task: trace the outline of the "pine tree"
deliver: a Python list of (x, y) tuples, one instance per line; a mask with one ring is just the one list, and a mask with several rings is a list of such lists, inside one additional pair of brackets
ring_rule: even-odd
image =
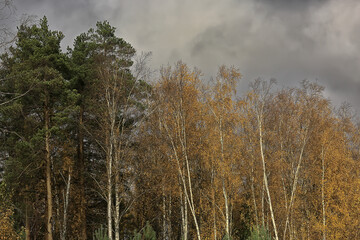
[[(54, 223), (53, 207), (53, 191), (54, 163), (61, 149), (55, 148), (55, 142), (61, 135), (61, 131), (66, 125), (66, 120), (73, 102), (77, 95), (69, 89), (69, 83), (65, 79), (68, 74), (68, 58), (61, 52), (60, 43), (63, 38), (63, 33), (49, 30), (47, 18), (43, 17), (38, 25), (27, 26), (21, 25), (18, 30), (16, 45), (9, 49), (10, 53), (3, 55), (3, 68), (7, 72), (6, 77), (8, 84), (14, 92), (19, 94), (29, 90), (27, 94), (13, 101), (10, 106), (3, 110), (2, 120), (7, 122), (8, 144), (13, 144), (13, 148), (7, 152), (8, 156), (5, 179), (13, 185), (19, 195), (23, 195), (23, 199), (17, 198), (26, 209), (33, 209), (29, 204), (39, 197), (39, 192), (45, 195), (47, 200), (42, 203), (46, 206), (45, 233), (46, 239), (52, 239)], [(18, 186), (19, 182), (26, 182), (26, 186)], [(38, 191), (39, 188), (46, 189), (46, 192)]]

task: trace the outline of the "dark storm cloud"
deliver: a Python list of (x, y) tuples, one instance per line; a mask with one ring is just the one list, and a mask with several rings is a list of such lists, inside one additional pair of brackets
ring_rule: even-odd
[(205, 76), (215, 75), (219, 65), (224, 64), (238, 66), (244, 75), (243, 86), (255, 78), (260, 77), (266, 79), (277, 78), (280, 84), (287, 86), (297, 85), (302, 79), (317, 80), (326, 87), (326, 94), (337, 104), (343, 101), (349, 101), (360, 111), (360, 13), (360, 2), (356, 0), (227, 0), (220, 1), (216, 0), (197, 1), (189, 0), (174, 0), (99, 0), (46, 0), (41, 1), (31, 0), (17, 0), (18, 11), (40, 16), (47, 15), (51, 27), (63, 31), (66, 36), (65, 45), (71, 45), (74, 37), (94, 26), (97, 20), (109, 20), (111, 24), (117, 27), (117, 33), (131, 43), (139, 51), (153, 51), (152, 66), (157, 68), (163, 64), (173, 63), (180, 59), (192, 66), (196, 66), (203, 70)]
[(317, 5), (319, 4), (323, 4), (329, 1), (330, 0), (255, 0), (255, 1), (266, 4), (270, 7), (278, 9), (281, 8), (283, 8), (295, 10), (300, 10), (308, 7), (309, 6)]
[(17, 15), (25, 14), (37, 16), (39, 18), (46, 16), (52, 29), (61, 31), (65, 34), (65, 38), (63, 42), (63, 47), (73, 44), (74, 37), (83, 32), (86, 32), (89, 28), (94, 27), (96, 21), (100, 20), (111, 19), (111, 13), (114, 13), (117, 7), (112, 7), (106, 4), (102, 4), (102, 1), (88, 0), (14, 0), (17, 10)]
[[(273, 77), (278, 79), (281, 85), (294, 86), (304, 79), (315, 80), (326, 87), (325, 94), (332, 99), (335, 105), (339, 105), (342, 101), (347, 101), (353, 104), (356, 109), (360, 111), (360, 72), (359, 68), (360, 60), (359, 55), (360, 19), (357, 14), (360, 10), (360, 3), (353, 1), (300, 1), (259, 1), (255, 4), (248, 4), (247, 9), (250, 13), (245, 15), (240, 14), (229, 21), (220, 23), (216, 27), (212, 26), (205, 29), (194, 38), (191, 44), (191, 56), (199, 63), (205, 59), (207, 67), (214, 66), (213, 61), (218, 62), (213, 59), (220, 59), (223, 63), (234, 64), (240, 66), (247, 80), (260, 76), (266, 79)], [(270, 2), (287, 5), (276, 9)], [(297, 10), (288, 8), (296, 6)]]

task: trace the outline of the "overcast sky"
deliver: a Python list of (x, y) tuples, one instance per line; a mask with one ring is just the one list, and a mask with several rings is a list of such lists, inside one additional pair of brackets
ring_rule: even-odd
[(195, 66), (202, 70), (205, 77), (215, 74), (219, 65), (233, 65), (239, 68), (243, 75), (241, 87), (246, 88), (251, 80), (260, 77), (264, 79), (276, 78), (280, 86), (298, 86), (302, 79), (316, 80), (326, 88), (325, 94), (337, 105), (346, 100), (360, 113), (360, 1), (356, 0), (15, 0), (18, 15), (27, 14), (48, 17), (50, 27), (54, 30), (61, 30), (65, 35), (63, 46), (72, 45), (74, 37), (94, 26), (97, 21), (107, 20), (117, 28), (117, 34), (133, 45), (138, 52), (152, 51), (151, 67), (158, 69), (162, 65), (172, 64), (181, 59), (191, 67)]

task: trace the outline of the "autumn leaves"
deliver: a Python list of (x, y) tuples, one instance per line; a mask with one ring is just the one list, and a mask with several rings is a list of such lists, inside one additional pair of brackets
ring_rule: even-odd
[[(356, 239), (359, 224), (357, 220), (359, 197), (356, 192), (359, 187), (359, 182), (356, 178), (356, 163), (359, 157), (354, 157), (355, 140), (353, 131), (356, 127), (350, 120), (336, 114), (328, 100), (323, 97), (323, 88), (314, 83), (303, 81), (300, 88), (273, 91), (273, 82), (254, 81), (248, 94), (242, 98), (236, 95), (236, 87), (241, 75), (235, 68), (220, 67), (216, 81), (207, 85), (201, 81), (199, 72), (190, 70), (186, 65), (180, 62), (173, 67), (163, 68), (159, 82), (154, 89), (154, 112), (146, 122), (144, 139), (145, 147), (152, 157), (142, 159), (150, 166), (147, 170), (149, 178), (159, 178), (163, 175), (166, 179), (147, 187), (162, 197), (158, 207), (162, 214), (161, 231), (164, 239), (171, 239), (179, 234), (185, 239), (221, 239), (225, 236), (229, 238), (242, 239), (248, 237), (250, 225), (258, 229), (265, 225), (275, 239), (336, 239), (341, 235)], [(248, 231), (241, 231), (244, 223), (248, 224)], [(148, 160), (158, 162), (153, 168)]]

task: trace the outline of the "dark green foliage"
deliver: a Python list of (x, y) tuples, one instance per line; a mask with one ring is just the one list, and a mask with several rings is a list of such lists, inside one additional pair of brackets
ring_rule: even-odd
[(97, 229), (96, 229), (93, 235), (93, 240), (109, 240), (107, 233), (107, 229), (102, 226), (104, 225), (102, 225)]
[[(79, 95), (77, 103), (79, 111), (71, 120), (73, 125), (71, 137), (78, 144), (83, 141), (83, 160), (80, 153), (76, 158), (74, 181), (77, 189), (85, 189), (87, 201), (86, 217), (88, 226), (95, 226), (106, 221), (105, 210), (106, 204), (103, 197), (96, 193), (105, 190), (99, 188), (99, 182), (101, 186), (106, 184), (106, 150), (106, 146), (109, 118), (107, 106), (106, 92), (112, 94), (111, 98), (114, 102), (116, 117), (116, 125), (120, 127), (119, 132), (123, 130), (129, 135), (144, 111), (144, 105), (141, 101), (147, 94), (149, 85), (142, 81), (137, 81), (132, 75), (130, 69), (133, 63), (132, 59), (136, 51), (129, 43), (115, 35), (115, 29), (106, 21), (96, 23), (96, 28), (81, 34), (75, 39), (73, 49), (69, 49), (68, 54), (71, 60), (71, 88), (75, 89)], [(129, 234), (134, 227), (125, 227), (130, 220), (126, 220), (126, 225), (120, 226), (124, 235)], [(135, 114), (125, 116), (126, 108), (131, 108)], [(121, 205), (121, 211), (126, 208), (127, 202), (123, 201)], [(87, 186), (81, 186), (82, 176)], [(126, 219), (127, 213), (122, 218)], [(73, 201), (74, 205), (79, 204)]]
[[(53, 177), (57, 177), (63, 163), (64, 151), (62, 143), (67, 139), (69, 124), (69, 116), (76, 110), (74, 103), (78, 99), (78, 94), (70, 88), (70, 82), (66, 79), (70, 76), (69, 65), (69, 58), (61, 52), (60, 43), (64, 36), (61, 32), (49, 30), (46, 16), (38, 24), (30, 26), (22, 25), (18, 28), (17, 40), (14, 46), (9, 48), (9, 52), (1, 56), (1, 74), (4, 78), (0, 87), (2, 92), (11, 93), (1, 97), (1, 103), (7, 103), (0, 106), (1, 139), (2, 143), (0, 147), (5, 160), (5, 181), (14, 192), (14, 203), (18, 211), (14, 214), (21, 220), (19, 225), (24, 223), (25, 212), (28, 211), (31, 226), (38, 226), (38, 230), (34, 227), (33, 237), (41, 236), (43, 231), (43, 221), (45, 197), (45, 114), (45, 110), (49, 112), (49, 123), (50, 147), (52, 163)], [(63, 182), (59, 178), (57, 182)]]
[(149, 222), (147, 220), (145, 227), (141, 230), (138, 232), (134, 231), (134, 235), (133, 240), (156, 240), (156, 233)]
[(223, 240), (232, 240), (232, 237), (226, 234), (222, 239)]
[(142, 234), (138, 232), (134, 231), (134, 238), (133, 236), (132, 240), (142, 240)]
[(152, 227), (149, 222), (147, 222), (144, 230), (143, 237), (146, 240), (156, 240), (156, 233)]
[(267, 229), (263, 226), (262, 226), (258, 228), (256, 227), (252, 228), (251, 234), (248, 240), (271, 240), (271, 235)]

